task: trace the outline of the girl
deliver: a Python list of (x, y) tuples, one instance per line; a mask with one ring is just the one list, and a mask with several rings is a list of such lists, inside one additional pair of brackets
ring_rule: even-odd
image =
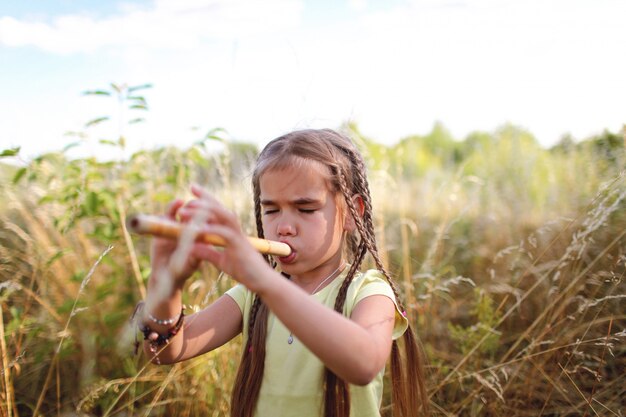
[[(382, 264), (376, 247), (369, 188), (362, 156), (349, 139), (332, 130), (306, 130), (293, 132), (270, 142), (260, 154), (252, 178), (258, 237), (284, 242), (293, 249), (287, 257), (264, 257), (255, 251), (241, 231), (236, 217), (205, 190), (192, 185), (192, 193), (198, 198), (186, 203), (176, 199), (169, 207), (166, 217), (186, 223), (203, 216), (202, 230), (221, 236), (228, 244), (222, 251), (201, 243), (191, 244), (181, 263), (175, 264), (176, 242), (155, 238), (152, 247), (152, 269), (147, 300), (142, 315), (142, 330), (145, 337), (144, 350), (158, 363), (174, 363), (211, 351), (243, 332), (244, 346), (231, 401), (231, 417), (276, 416), (319, 417), (380, 416), (384, 365), (391, 354), (394, 415), (406, 417), (427, 413), (427, 399), (417, 342), (409, 326), (394, 283)], [(240, 283), (205, 309), (186, 318), (182, 312), (181, 294), (184, 282), (198, 268), (200, 261), (208, 261)], [(359, 269), (368, 251), (372, 256), (378, 269), (360, 273)], [(405, 341), (404, 367), (396, 340), (401, 336)]]

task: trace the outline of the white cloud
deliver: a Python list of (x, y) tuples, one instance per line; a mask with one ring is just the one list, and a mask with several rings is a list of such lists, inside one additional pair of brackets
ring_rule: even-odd
[(100, 19), (87, 15), (66, 15), (55, 18), (51, 23), (19, 20), (8, 16), (0, 18), (0, 44), (11, 47), (34, 46), (51, 53), (64, 54), (86, 52), (109, 46), (135, 46), (153, 48), (193, 48), (206, 39), (238, 38), (279, 31), (297, 27), (301, 19), (303, 4), (298, 0), (214, 0), (209, 2), (200, 0), (160, 0), (155, 2), (152, 8), (142, 9), (126, 6), (121, 15)]

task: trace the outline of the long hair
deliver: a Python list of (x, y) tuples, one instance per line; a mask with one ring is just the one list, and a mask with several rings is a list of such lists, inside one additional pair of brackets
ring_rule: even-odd
[[(258, 236), (264, 238), (260, 197), (260, 176), (269, 169), (281, 169), (303, 161), (315, 161), (328, 168), (328, 182), (335, 195), (342, 197), (357, 226), (355, 232), (347, 235), (346, 251), (351, 266), (336, 298), (334, 308), (337, 312), (342, 313), (349, 286), (368, 252), (373, 258), (377, 267), (390, 284), (400, 308), (404, 311), (396, 286), (383, 265), (376, 247), (371, 200), (365, 165), (362, 156), (349, 138), (330, 129), (295, 131), (271, 141), (259, 155), (252, 179), (256, 223)], [(267, 322), (269, 310), (256, 295), (249, 316), (249, 328), (231, 399), (231, 417), (253, 417), (261, 386), (264, 369)], [(415, 335), (409, 325), (403, 336), (405, 352), (404, 363), (397, 341), (393, 341), (391, 355), (391, 369), (393, 412), (395, 417), (407, 417), (428, 414), (428, 398), (426, 393), (422, 354)], [(324, 417), (350, 417), (349, 385), (326, 367), (324, 377)], [(352, 199), (355, 194), (363, 198), (364, 212), (360, 217)], [(275, 268), (273, 261), (267, 255), (266, 260)]]

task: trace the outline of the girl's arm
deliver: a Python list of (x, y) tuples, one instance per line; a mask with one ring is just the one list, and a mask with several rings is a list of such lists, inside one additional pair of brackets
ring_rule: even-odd
[[(185, 317), (181, 330), (171, 339), (167, 346), (158, 348), (156, 357), (150, 350), (148, 342), (144, 342), (144, 351), (153, 363), (170, 364), (186, 360), (218, 348), (239, 334), (242, 328), (242, 314), (236, 302), (229, 295), (222, 295), (219, 299), (203, 310)], [(180, 292), (171, 299), (163, 302), (160, 311), (178, 311), (170, 316), (163, 315), (159, 317), (176, 317), (180, 312), (180, 294)], [(144, 318), (144, 323), (148, 324), (153, 331), (165, 335), (171, 326), (159, 325)], [(179, 306), (175, 309), (171, 306)]]
[(392, 333), (395, 317), (395, 306), (392, 300), (383, 295), (373, 295), (362, 300), (356, 305), (350, 319), (318, 302), (297, 286), (288, 280), (268, 276), (263, 278), (263, 284), (256, 291), (271, 310), (295, 336), (306, 346), (330, 369), (341, 378), (352, 384), (367, 385), (384, 366), (390, 353), (392, 341)]

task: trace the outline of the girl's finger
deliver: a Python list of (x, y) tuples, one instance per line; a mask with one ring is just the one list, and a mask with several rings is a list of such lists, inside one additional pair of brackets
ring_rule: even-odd
[(212, 202), (217, 202), (217, 198), (216, 200), (214, 196), (205, 189), (199, 185), (197, 184), (192, 184), (191, 186), (191, 190), (194, 195), (199, 198), (205, 200)]
[(209, 223), (216, 221), (214, 217), (210, 212), (202, 212), (186, 210), (183, 207), (179, 212), (180, 221), (185, 224), (194, 223), (192, 224)]
[(204, 202), (209, 204), (208, 208), (215, 214), (216, 220), (220, 223), (226, 224), (239, 230), (239, 224), (235, 215), (227, 209), (214, 197), (205, 189), (196, 184), (192, 184), (192, 193)]
[(219, 263), (222, 257), (222, 252), (215, 249), (212, 245), (202, 244), (195, 244), (191, 251), (191, 255), (195, 258), (199, 260), (208, 261), (214, 264)]
[(239, 231), (240, 229), (239, 223), (237, 218), (234, 213), (224, 207), (220, 205), (216, 205), (211, 207), (211, 212), (218, 223), (228, 226), (232, 229)]
[(205, 202), (201, 203), (196, 202), (193, 204), (186, 204), (179, 210), (178, 214), (182, 222), (187, 222), (193, 219), (199, 219), (203, 221), (201, 222), (206, 222), (213, 217), (211, 213), (211, 209), (210, 205)]
[(171, 219), (175, 219), (176, 215), (178, 211), (184, 204), (184, 202), (180, 199), (176, 199), (171, 202), (168, 205), (166, 209), (166, 216)]
[(190, 200), (189, 201), (185, 203), (185, 207), (192, 208), (203, 208), (205, 209), (211, 206), (212, 201), (211, 203), (209, 200), (201, 198), (198, 198)]

